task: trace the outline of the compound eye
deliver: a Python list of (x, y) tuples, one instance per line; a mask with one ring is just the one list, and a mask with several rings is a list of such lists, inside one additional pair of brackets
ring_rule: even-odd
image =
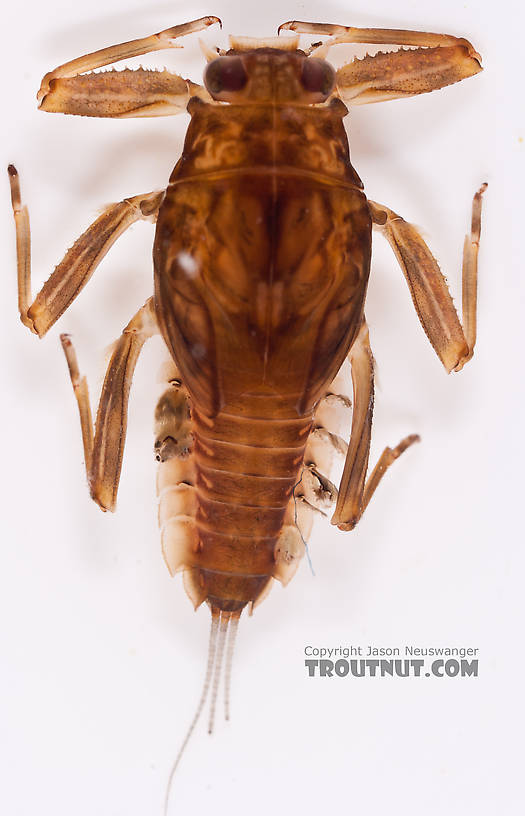
[(204, 82), (207, 89), (213, 96), (224, 92), (233, 92), (242, 90), (247, 82), (247, 75), (241, 58), (237, 56), (227, 56), (217, 58), (208, 64), (204, 73)]
[(320, 94), (326, 99), (334, 89), (335, 83), (335, 72), (332, 66), (324, 60), (311, 57), (304, 60), (301, 77), (301, 82), (305, 90), (310, 93)]

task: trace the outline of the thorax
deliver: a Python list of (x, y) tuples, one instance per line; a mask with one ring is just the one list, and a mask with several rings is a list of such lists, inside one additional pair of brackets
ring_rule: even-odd
[(187, 107), (192, 117), (186, 137), (183, 154), (172, 175), (170, 182), (181, 181), (195, 175), (221, 172), (250, 171), (264, 173), (286, 173), (313, 174), (330, 182), (342, 183), (361, 188), (362, 184), (350, 161), (348, 141), (342, 121), (347, 109), (339, 99), (325, 106), (299, 106), (288, 104), (241, 105), (227, 104), (208, 104), (194, 98)]

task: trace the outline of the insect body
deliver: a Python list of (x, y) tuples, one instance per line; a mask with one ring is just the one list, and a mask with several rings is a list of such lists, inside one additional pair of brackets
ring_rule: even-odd
[(241, 97), (238, 105), (213, 105), (194, 98), (189, 107), (192, 118), (182, 159), (176, 167), (158, 217), (154, 254), (156, 277), (155, 297), (163, 336), (181, 372), (192, 406), (196, 500), (194, 543), (183, 558), (185, 566), (194, 563), (192, 582), (197, 592), (221, 610), (239, 610), (247, 603), (256, 601), (274, 574), (284, 572), (283, 560), (293, 555), (279, 551), (280, 532), (295, 483), (299, 478), (316, 405), (326, 393), (359, 331), (370, 258), (371, 216), (358, 179), (350, 165), (342, 118), (345, 108), (339, 100), (320, 110), (303, 104), (321, 93), (305, 93), (299, 81), (307, 58), (298, 54), (263, 48), (240, 55), (220, 57), (207, 68), (208, 86), (246, 83), (241, 92), (222, 91), (215, 96)]
[[(204, 18), (141, 40), (105, 49), (61, 66), (44, 78), (39, 96), (43, 110), (84, 115), (117, 117), (166, 115), (187, 108), (192, 117), (183, 151), (166, 190), (136, 196), (108, 208), (77, 241), (30, 306), (28, 211), (21, 205), (17, 171), (10, 169), (18, 243), (20, 313), (23, 323), (42, 336), (78, 294), (111, 244), (134, 220), (153, 217), (157, 223), (154, 251), (155, 293), (127, 325), (112, 355), (101, 396), (94, 436), (86, 381), (80, 377), (71, 339), (61, 336), (80, 412), (90, 493), (103, 509), (114, 510), (125, 436), (128, 394), (136, 361), (145, 339), (160, 331), (172, 358), (170, 385), (157, 407), (155, 451), (159, 462), (160, 523), (164, 556), (171, 574), (182, 570), (187, 591), (195, 607), (206, 600), (213, 616), (205, 697), (215, 660), (216, 689), (227, 630), (232, 638), (241, 611), (263, 599), (274, 578), (287, 583), (298, 567), (314, 512), (336, 506), (332, 521), (345, 531), (355, 527), (388, 466), (419, 437), (412, 435), (385, 451), (367, 479), (373, 403), (373, 362), (364, 314), (373, 224), (386, 235), (403, 269), (422, 325), (447, 370), (459, 370), (472, 354), (475, 341), (476, 281), (482, 187), (474, 198), (472, 228), (464, 248), (462, 328), (437, 264), (416, 229), (386, 207), (367, 200), (361, 181), (351, 165), (343, 120), (349, 106), (428, 92), (479, 72), (479, 57), (468, 41), (442, 35), (297, 23), (281, 27), (332, 36), (331, 42), (369, 42), (416, 46), (414, 50), (375, 55), (334, 71), (319, 49), (299, 50), (297, 37), (262, 42), (232, 37), (231, 50), (209, 60), (202, 87), (167, 72), (134, 71), (83, 73), (126, 57), (173, 45), (178, 37), (216, 22), (218, 18)], [(353, 384), (352, 432), (348, 444), (336, 434), (335, 413), (350, 403), (333, 380), (349, 355)], [(325, 473), (333, 452), (346, 455), (339, 491)]]

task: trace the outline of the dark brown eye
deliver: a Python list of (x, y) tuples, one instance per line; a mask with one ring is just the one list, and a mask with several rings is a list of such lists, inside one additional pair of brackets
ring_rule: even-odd
[(323, 60), (315, 58), (308, 58), (304, 60), (301, 78), (301, 82), (305, 90), (311, 93), (317, 93), (326, 98), (330, 95), (335, 85), (335, 71), (329, 63)]
[(220, 57), (207, 65), (204, 75), (204, 82), (207, 89), (212, 95), (223, 92), (233, 92), (241, 90), (246, 84), (247, 78), (242, 59), (237, 56), (228, 56), (224, 57)]

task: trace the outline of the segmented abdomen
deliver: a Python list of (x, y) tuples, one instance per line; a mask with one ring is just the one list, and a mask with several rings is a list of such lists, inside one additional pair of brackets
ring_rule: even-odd
[[(176, 456), (161, 464), (159, 474), (160, 516), (163, 551), (171, 573), (184, 568), (186, 588), (195, 605), (206, 599), (216, 607), (233, 611), (259, 599), (274, 577), (286, 583), (293, 575), (304, 551), (303, 534), (297, 526), (294, 490), (303, 461), (305, 448), (312, 424), (312, 416), (283, 418), (262, 417), (261, 413), (271, 414), (275, 409), (270, 400), (264, 400), (264, 412), (260, 400), (247, 401), (244, 415), (220, 413), (211, 420), (193, 407), (190, 420), (193, 439), (191, 451), (183, 458)], [(170, 433), (165, 426), (163, 432), (165, 437)]]
[[(220, 414), (209, 425), (194, 411), (194, 454), (197, 471), (197, 505), (196, 522), (202, 548), (201, 559), (208, 596), (224, 597), (225, 580), (230, 598), (244, 602), (255, 600), (264, 589), (270, 576), (280, 575), (281, 561), (277, 546), (286, 510), (293, 496), (311, 424), (311, 418), (274, 419)], [(223, 573), (231, 573), (231, 579)]]

